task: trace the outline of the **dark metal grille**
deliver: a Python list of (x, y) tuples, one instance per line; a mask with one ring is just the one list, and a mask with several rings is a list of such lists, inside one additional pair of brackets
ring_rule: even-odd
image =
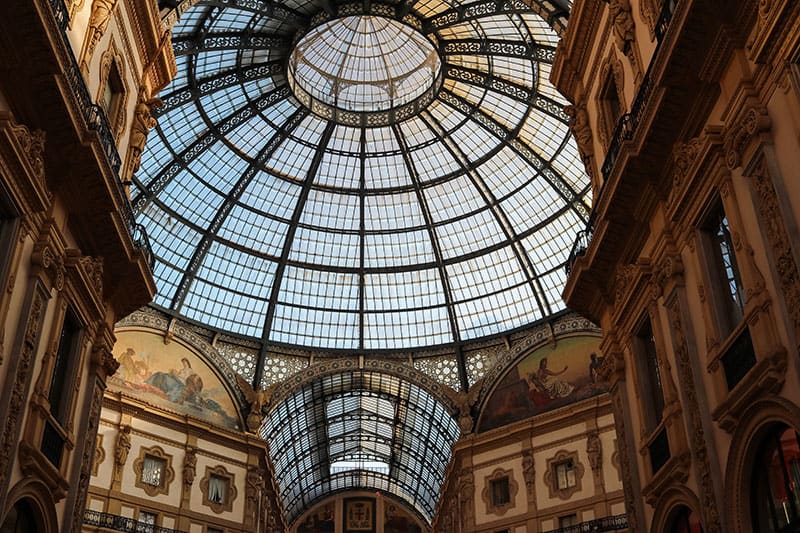
[(591, 223), (585, 229), (578, 232), (572, 247), (567, 261), (565, 264), (565, 270), (567, 277), (571, 272), (572, 266), (577, 258), (583, 256), (588, 248), (593, 234), (593, 227)]
[(587, 522), (582, 522), (573, 526), (559, 528), (548, 531), (545, 533), (600, 533), (604, 531), (618, 531), (628, 528), (628, 515), (619, 514), (614, 516), (608, 516), (594, 520), (590, 520)]
[(129, 518), (117, 515), (89, 510), (84, 511), (84, 524), (122, 532), (133, 533), (186, 533), (180, 530), (166, 528), (142, 522)]
[(584, 522), (567, 527), (551, 530), (545, 533), (595, 533), (619, 531), (628, 528), (628, 524), (627, 515), (622, 514)]
[(747, 373), (756, 363), (756, 359), (749, 329), (745, 327), (721, 358), (728, 388), (730, 392), (744, 377)]

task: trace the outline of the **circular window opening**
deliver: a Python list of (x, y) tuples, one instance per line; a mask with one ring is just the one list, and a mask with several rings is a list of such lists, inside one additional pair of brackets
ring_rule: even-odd
[(389, 18), (367, 15), (359, 15), (334, 19), (311, 29), (299, 39), (289, 58), (287, 71), (289, 84), (299, 100), (313, 111), (326, 118), (335, 118), (341, 114), (350, 115), (377, 113), (403, 109), (403, 116), (410, 115), (408, 107), (427, 105), (441, 83), (441, 60), (432, 43), (421, 33), (412, 27)]

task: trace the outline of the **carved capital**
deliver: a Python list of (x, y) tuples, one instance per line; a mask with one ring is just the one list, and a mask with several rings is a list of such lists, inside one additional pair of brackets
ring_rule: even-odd
[(48, 242), (39, 241), (35, 246), (33, 254), (31, 256), (31, 261), (33, 265), (40, 268), (48, 274), (54, 287), (59, 291), (63, 290), (66, 270), (63, 256), (56, 253)]
[[(23, 125), (12, 125), (11, 130), (17, 139), (33, 171), (35, 177), (41, 180), (44, 180), (45, 171), (44, 154), (46, 135), (44, 131), (36, 129), (32, 131), (27, 127)], [(52, 194), (48, 192), (48, 197), (51, 198)]]
[(760, 106), (749, 107), (742, 115), (740, 119), (734, 122), (727, 130), (724, 136), (725, 140), (723, 146), (725, 154), (725, 160), (728, 168), (732, 170), (743, 165), (744, 161), (745, 153), (751, 142), (755, 137), (771, 128), (771, 121), (767, 113), (766, 109)]
[(674, 186), (679, 186), (687, 176), (691, 167), (698, 158), (702, 144), (702, 139), (696, 136), (685, 143), (681, 142), (676, 143), (673, 150), (673, 156), (675, 165)]

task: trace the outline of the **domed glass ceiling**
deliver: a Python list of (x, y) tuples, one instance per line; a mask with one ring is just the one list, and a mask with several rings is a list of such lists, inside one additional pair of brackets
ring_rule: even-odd
[(345, 350), (400, 350), (467, 341), (522, 327), (562, 309), (563, 263), (576, 230), (586, 224), (590, 190), (562, 109), (565, 103), (548, 81), (557, 36), (551, 26), (561, 28), (566, 11), (552, 2), (423, 0), (407, 2), (312, 0), (202, 0), (182, 14), (172, 33), (179, 74), (167, 89), (132, 189), (134, 207), (153, 240), (158, 291), (154, 304), (169, 313), (222, 331), (266, 342)]
[(312, 29), (299, 40), (289, 58), (287, 75), (289, 83), (300, 101), (307, 104), (312, 98), (345, 111), (367, 112), (384, 111), (404, 104), (434, 89), (441, 67), (440, 59), (432, 43), (416, 30), (402, 23), (388, 18), (369, 16), (351, 16), (332, 20)]

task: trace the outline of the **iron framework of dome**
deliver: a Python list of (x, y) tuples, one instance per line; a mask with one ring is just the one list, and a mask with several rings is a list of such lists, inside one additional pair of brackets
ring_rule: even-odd
[(173, 39), (179, 74), (162, 95), (163, 105), (153, 112), (159, 122), (150, 135), (145, 157), (132, 185), (133, 205), (150, 234), (156, 256), (157, 309), (222, 332), (267, 343), (357, 352), (453, 345), (523, 327), (562, 309), (563, 264), (575, 231), (586, 224), (590, 190), (563, 112), (564, 102), (548, 81), (558, 30), (565, 24), (566, 9), (550, 1), (484, 0), (462, 3), (449, 0), (420, 0), (412, 2), (325, 0), (202, 0), (187, 8), (174, 26)]

